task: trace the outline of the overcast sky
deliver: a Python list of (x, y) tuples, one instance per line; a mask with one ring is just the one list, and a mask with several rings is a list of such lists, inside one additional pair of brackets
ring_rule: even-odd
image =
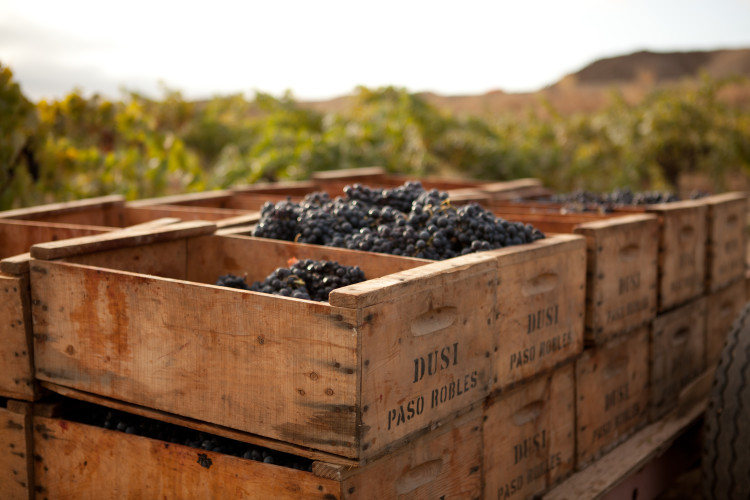
[(59, 98), (75, 88), (116, 96), (123, 87), (159, 96), (161, 83), (192, 98), (240, 92), (250, 95), (256, 90), (278, 95), (289, 89), (299, 99), (324, 99), (352, 92), (359, 85), (370, 87), (394, 85), (413, 91), (432, 91), (447, 95), (482, 93), (497, 89), (510, 92), (535, 91), (600, 58), (626, 54), (639, 50), (669, 51), (750, 48), (750, 0), (592, 0), (438, 1), (380, 0), (373, 2), (267, 0), (263, 2), (130, 0), (126, 2), (74, 0), (57, 1), (0, 0), (0, 63), (10, 67), (25, 94), (32, 99)]

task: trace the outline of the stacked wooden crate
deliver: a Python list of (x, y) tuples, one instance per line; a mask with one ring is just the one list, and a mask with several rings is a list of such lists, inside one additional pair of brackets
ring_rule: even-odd
[[(338, 498), (532, 498), (601, 456), (653, 418), (672, 408), (681, 388), (707, 365), (706, 309), (712, 306), (725, 317), (733, 316), (739, 279), (718, 277), (737, 242), (725, 238), (732, 215), (720, 218), (731, 197), (680, 206), (650, 207), (648, 214), (560, 215), (536, 208), (498, 215), (531, 223), (550, 234), (544, 241), (437, 262), (275, 241), (216, 231), (217, 223), (192, 222), (111, 232), (112, 227), (182, 212), (223, 222), (238, 209), (244, 221), (267, 200), (276, 201), (352, 180), (331, 174), (308, 184), (273, 185), (123, 204), (116, 223), (106, 219), (93, 231), (107, 234), (69, 241), (36, 240), (31, 258), (3, 260), (4, 279), (26, 280), (13, 314), (23, 316), (28, 368), (34, 374), (36, 395), (53, 393), (297, 456), (311, 463), (307, 470), (296, 470), (98, 427), (77, 420), (73, 413), (34, 415), (34, 404), (4, 398), (0, 416), (21, 420), (26, 441), (26, 477), (36, 493), (49, 498), (147, 496)], [(369, 281), (334, 291), (326, 304), (215, 287), (217, 276), (231, 272), (256, 281), (294, 257), (333, 260), (364, 268)], [(435, 181), (434, 187), (453, 188), (463, 200), (503, 199), (534, 185), (488, 186)], [(694, 253), (702, 229), (685, 214), (702, 211), (708, 230), (721, 222), (725, 227), (708, 238), (707, 254)], [(395, 181), (373, 169), (376, 186)], [(700, 271), (701, 260), (716, 263), (714, 271)], [(701, 276), (701, 292), (685, 291), (696, 284), (695, 276)], [(149, 480), (131, 480), (148, 468)]]

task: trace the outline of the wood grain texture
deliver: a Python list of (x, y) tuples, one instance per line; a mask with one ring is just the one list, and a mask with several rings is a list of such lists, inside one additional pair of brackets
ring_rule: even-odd
[(614, 450), (593, 463), (582, 471), (575, 474), (541, 497), (545, 500), (590, 500), (602, 498), (628, 478), (636, 474), (652, 460), (658, 457), (693, 423), (703, 415), (707, 403), (706, 396), (713, 379), (713, 370), (701, 375), (683, 391), (679, 405), (660, 419), (637, 432)]
[(482, 478), (482, 411), (478, 409), (425, 434), (408, 444), (364, 467), (355, 470), (342, 480), (342, 498), (348, 499), (395, 498), (402, 500), (452, 498), (478, 499), (483, 489)]
[(495, 258), (498, 268), (497, 310), (498, 318), (495, 328), (494, 341), (498, 348), (493, 390), (501, 390), (553, 367), (578, 355), (583, 350), (586, 268), (585, 238), (577, 235), (555, 235), (531, 244), (487, 252)]
[(34, 480), (32, 460), (32, 423), (29, 403), (19, 403), (12, 409), (0, 406), (0, 484), (2, 488), (2, 497), (11, 500), (28, 500), (34, 497)]
[(34, 382), (33, 353), (31, 339), (32, 335), (31, 312), (31, 305), (29, 299), (29, 280), (28, 275), (15, 277), (0, 274), (0, 368), (0, 396), (24, 400), (35, 400), (38, 394)]
[(705, 371), (706, 367), (705, 347), (706, 343), (706, 297), (701, 297), (667, 313), (657, 316), (653, 323), (650, 344), (650, 375), (651, 379), (649, 412), (652, 420), (659, 418), (677, 405), (680, 393), (687, 385)]
[(147, 244), (213, 233), (217, 227), (213, 224), (203, 221), (189, 221), (156, 228), (147, 227), (140, 230), (130, 229), (109, 232), (93, 236), (86, 236), (69, 240), (40, 243), (33, 246), (30, 253), (36, 259), (50, 260), (64, 258), (88, 253), (92, 253), (132, 246), (147, 245)]
[(204, 207), (173, 205), (155, 205), (153, 206), (126, 206), (123, 211), (123, 218), (125, 226), (147, 222), (154, 219), (166, 217), (173, 217), (185, 221), (199, 220), (208, 221), (217, 221), (234, 217), (247, 215), (247, 211), (222, 208)]
[(33, 309), (35, 324), (36, 371), (39, 379), (165, 411), (346, 456), (356, 455), (356, 433), (358, 394), (357, 337), (350, 312), (317, 303), (71, 264), (39, 261), (32, 267)]
[(28, 252), (33, 244), (63, 240), (84, 236), (88, 236), (106, 233), (112, 230), (112, 228), (92, 225), (86, 226), (71, 224), (17, 220), (0, 219), (0, 258), (5, 258)]
[(586, 238), (587, 255), (586, 308), (586, 343), (601, 345), (618, 334), (627, 332), (651, 320), (656, 316), (658, 271), (658, 219), (653, 215), (644, 214), (610, 218), (596, 222), (589, 222), (578, 225), (574, 231)]
[(34, 417), (35, 469), (38, 494), (47, 498), (84, 500), (162, 498), (235, 498), (240, 499), (277, 498), (281, 499), (316, 498), (325, 499), (340, 498), (340, 487), (337, 482), (315, 477), (310, 473), (221, 454), (91, 426), (61, 419)]
[[(359, 295), (362, 304), (356, 309), (361, 346), (362, 384), (362, 456), (368, 459), (382, 453), (391, 445), (409, 434), (443, 420), (489, 394), (493, 374), (492, 365), (495, 352), (497, 270), (493, 256), (484, 254), (419, 267), (376, 280), (369, 294)], [(340, 289), (342, 297), (352, 287)]]
[(734, 192), (708, 197), (703, 200), (708, 207), (707, 217), (706, 284), (708, 293), (716, 292), (744, 276), (746, 244), (746, 218), (748, 198), (747, 193)]
[(660, 220), (659, 257), (658, 270), (659, 276), (657, 313), (665, 312), (703, 294), (705, 285), (707, 224), (706, 220), (707, 206), (699, 201), (684, 201), (650, 206), (646, 210), (658, 215)]
[(66, 202), (54, 203), (0, 212), (0, 219), (10, 219), (78, 224), (111, 227), (119, 227), (119, 214), (124, 203), (124, 197), (120, 195), (111, 195)]
[(649, 394), (649, 326), (643, 326), (625, 336), (621, 336), (603, 345), (586, 349), (576, 362), (576, 468), (581, 469), (647, 423), (648, 416)]
[(489, 402), (486, 409), (483, 427), (484, 439), (484, 458), (485, 498), (506, 498), (531, 499), (542, 493), (554, 484), (566, 477), (573, 471), (575, 456), (575, 393), (574, 364), (567, 363), (554, 371), (529, 381)]

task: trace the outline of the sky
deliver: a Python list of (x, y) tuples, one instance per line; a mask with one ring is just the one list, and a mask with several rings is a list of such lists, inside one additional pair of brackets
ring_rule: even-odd
[(352, 93), (360, 85), (371, 88), (392, 85), (414, 92), (430, 91), (445, 95), (481, 94), (489, 91), (524, 92), (539, 90), (601, 58), (628, 54), (639, 50), (674, 51), (750, 48), (750, 0), (607, 0), (423, 1), (419, 0), (337, 1), (329, 0), (203, 1), (130, 0), (126, 2), (75, 0), (0, 0), (0, 64), (10, 67), (24, 94), (33, 100), (61, 98), (74, 89), (116, 97), (125, 89), (160, 97), (166, 87), (192, 99), (238, 93), (252, 96), (256, 90), (278, 96), (287, 91), (300, 100), (321, 100)]

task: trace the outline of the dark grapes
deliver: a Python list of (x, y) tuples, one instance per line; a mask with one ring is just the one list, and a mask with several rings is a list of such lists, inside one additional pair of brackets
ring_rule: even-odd
[(327, 302), (330, 291), (366, 280), (364, 273), (358, 266), (347, 266), (341, 265), (337, 262), (305, 259), (296, 262), (289, 268), (280, 267), (275, 270), (262, 281), (257, 281), (248, 286), (244, 278), (231, 275), (220, 276), (215, 285), (226, 286), (259, 292), (308, 300)]
[[(569, 193), (554, 195), (545, 201), (564, 204), (563, 211), (568, 212), (584, 212), (591, 211), (610, 212), (620, 206), (639, 206), (675, 202), (681, 200), (678, 196), (670, 192), (654, 191), (634, 192), (628, 188), (616, 189), (610, 192), (603, 193), (581, 190)], [(690, 194), (690, 199), (698, 199), (708, 195), (704, 192), (696, 191)]]
[(376, 189), (356, 184), (344, 187), (344, 196), (332, 199), (325, 193), (314, 193), (307, 196), (296, 206), (288, 200), (274, 205), (268, 204), (263, 207), (260, 222), (252, 235), (256, 236), (359, 250), (437, 260), (442, 260), (473, 252), (532, 242), (545, 237), (540, 231), (530, 226), (497, 218), (490, 212), (475, 204), (456, 207), (451, 204), (447, 193), (434, 189), (425, 191), (420, 182), (413, 181), (391, 189)]

